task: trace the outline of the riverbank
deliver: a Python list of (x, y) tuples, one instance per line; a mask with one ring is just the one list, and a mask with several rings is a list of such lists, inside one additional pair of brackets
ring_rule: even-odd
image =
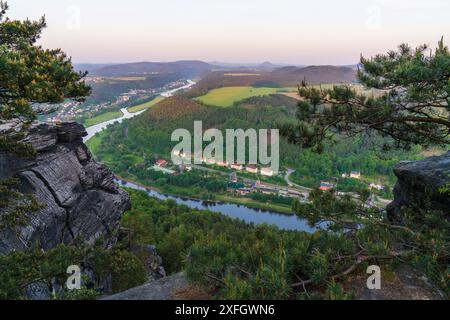
[(175, 202), (180, 205), (183, 205), (189, 208), (202, 211), (206, 214), (209, 212), (219, 213), (230, 218), (235, 219), (253, 225), (269, 225), (277, 227), (281, 230), (292, 231), (300, 231), (309, 233), (313, 233), (322, 228), (322, 225), (316, 226), (310, 226), (308, 221), (292, 214), (291, 215), (272, 211), (268, 211), (231, 203), (225, 203), (197, 200), (187, 198), (178, 196), (171, 196), (155, 191), (156, 188), (146, 186), (142, 184), (138, 184), (131, 182), (127, 182), (124, 180), (117, 180), (120, 186), (126, 190), (137, 190), (146, 192), (149, 196), (165, 201), (170, 200)]
[(235, 197), (231, 195), (223, 194), (215, 194), (215, 199), (211, 200), (202, 199), (201, 197), (196, 197), (186, 193), (180, 192), (174, 193), (159, 187), (152, 186), (142, 182), (139, 182), (139, 178), (125, 178), (117, 174), (115, 174), (118, 180), (126, 182), (135, 184), (141, 188), (150, 190), (168, 196), (185, 198), (191, 200), (198, 201), (202, 201), (207, 203), (218, 204), (229, 203), (244, 206), (253, 209), (264, 210), (286, 215), (294, 215), (290, 206), (287, 206), (270, 203), (264, 203), (256, 201), (252, 199), (240, 197)]
[[(124, 108), (120, 109), (117, 113), (106, 113), (100, 117), (104, 117), (107, 121), (95, 123), (99, 121), (91, 119), (87, 121), (93, 121), (94, 125), (86, 127), (86, 130), (88, 134), (83, 140), (85, 143), (94, 137), (97, 133), (101, 132), (106, 129), (110, 125), (116, 123), (120, 123), (126, 119), (130, 119), (139, 115), (146, 111), (152, 105), (137, 105), (135, 110), (134, 107)], [(160, 95), (163, 99), (169, 97), (182, 90), (186, 90), (190, 88), (197, 83), (191, 80), (187, 80), (188, 84), (184, 86), (161, 93)], [(158, 102), (162, 100), (161, 98)], [(114, 117), (117, 115), (119, 117)], [(132, 110), (133, 112), (128, 111)]]

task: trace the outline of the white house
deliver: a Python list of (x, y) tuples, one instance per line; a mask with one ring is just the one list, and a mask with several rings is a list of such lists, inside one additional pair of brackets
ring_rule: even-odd
[(384, 189), (384, 186), (373, 183), (372, 183), (368, 186), (372, 189), (375, 189), (380, 191)]
[(235, 170), (239, 170), (239, 171), (243, 170), (243, 166), (240, 164), (231, 164), (231, 168)]
[(361, 177), (361, 173), (359, 172), (353, 171), (350, 173), (350, 177), (356, 179), (360, 179)]
[(173, 155), (178, 156), (180, 156), (180, 151), (178, 150), (174, 150), (173, 153)]
[(225, 161), (226, 162), (220, 161), (219, 160), (216, 164), (217, 166), (224, 167), (228, 167), (228, 163)]
[(261, 168), (261, 175), (266, 176), (274, 176), (274, 171), (270, 168)]
[(258, 172), (258, 168), (255, 166), (247, 166), (246, 169), (246, 171), (250, 173), (257, 174)]

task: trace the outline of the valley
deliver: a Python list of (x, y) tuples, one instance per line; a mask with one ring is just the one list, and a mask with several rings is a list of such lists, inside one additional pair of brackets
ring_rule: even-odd
[[(213, 164), (178, 166), (171, 164), (171, 151), (175, 144), (169, 141), (171, 132), (177, 128), (192, 129), (193, 121), (201, 120), (208, 126), (222, 130), (230, 128), (277, 128), (294, 117), (297, 109), (296, 89), (292, 87), (282, 87), (278, 84), (257, 81), (253, 86), (246, 85), (249, 78), (259, 75), (254, 73), (222, 73), (223, 79), (232, 77), (235, 84), (242, 86), (221, 87), (210, 89), (211, 84), (200, 79), (197, 85), (187, 86), (188, 91), (168, 95), (163, 93), (149, 102), (128, 107), (126, 116), (88, 128), (89, 135), (85, 140), (96, 158), (111, 167), (118, 176), (125, 180), (150, 187), (164, 194), (186, 197), (203, 201), (231, 203), (264, 210), (292, 214), (293, 203), (297, 201), (308, 201), (309, 192), (316, 187), (325, 190), (336, 188), (343, 196), (346, 192), (357, 197), (357, 193), (366, 190), (371, 192), (370, 205), (384, 207), (392, 196), (392, 189), (395, 179), (390, 169), (393, 164), (403, 159), (419, 159), (420, 150), (416, 149), (408, 154), (394, 152), (384, 159), (377, 156), (370, 148), (371, 140), (367, 137), (358, 137), (349, 144), (338, 143), (329, 145), (325, 154), (317, 155), (310, 151), (298, 149), (282, 138), (281, 145), (281, 173), (277, 176), (265, 176), (244, 167), (238, 170), (223, 165)], [(323, 84), (316, 87), (332, 88), (333, 84)], [(162, 166), (156, 163), (163, 160), (168, 162)]]
[[(346, 6), (336, 2), (214, 1), (130, 1), (126, 3), (76, 0), (49, 4), (41, 0), (24, 3), (0, 0), (0, 300), (22, 301), (33, 300), (155, 300), (146, 311), (163, 311), (162, 319), (191, 315), (212, 318), (223, 315), (284, 318), (309, 305), (314, 312), (328, 310), (337, 314), (336, 306), (321, 309), (302, 300), (449, 300), (450, 294), (450, 57), (444, 4), (402, 6), (359, 2)], [(130, 309), (110, 304), (113, 309), (129, 314)], [(179, 300), (171, 305), (160, 300)]]

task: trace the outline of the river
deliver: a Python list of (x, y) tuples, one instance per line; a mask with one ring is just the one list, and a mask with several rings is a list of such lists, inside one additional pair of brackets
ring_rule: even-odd
[[(141, 114), (147, 110), (138, 111), (140, 112), (132, 113), (128, 112), (127, 107), (120, 110), (124, 116), (104, 122), (98, 124), (87, 128), (86, 129), (88, 136), (84, 137), (83, 142), (85, 143), (88, 141), (98, 133), (106, 129), (110, 125), (116, 123), (121, 123), (123, 120), (132, 118), (137, 116)], [(179, 91), (188, 89), (196, 84), (193, 80), (187, 80), (188, 84), (184, 86), (164, 92), (159, 95), (167, 98), (172, 96)]]
[(248, 223), (253, 223), (257, 225), (267, 224), (276, 226), (281, 229), (295, 231), (303, 231), (311, 233), (317, 231), (317, 228), (309, 226), (306, 220), (300, 218), (295, 215), (290, 215), (247, 207), (235, 204), (225, 203), (217, 203), (205, 202), (198, 200), (189, 199), (181, 197), (162, 194), (153, 190), (148, 189), (133, 183), (120, 180), (117, 180), (118, 184), (124, 187), (145, 191), (151, 196), (163, 200), (174, 199), (179, 205), (184, 205), (192, 209), (207, 210), (220, 213), (231, 218), (235, 218)]
[[(118, 180), (119, 184), (126, 187), (145, 191), (151, 196), (155, 197), (162, 200), (173, 199), (179, 204), (187, 206), (194, 209), (207, 210), (220, 213), (231, 218), (236, 218), (248, 223), (253, 223), (257, 225), (266, 224), (273, 225), (284, 230), (314, 232), (318, 228), (313, 228), (308, 225), (307, 221), (294, 215), (290, 215), (247, 207), (235, 204), (223, 203), (212, 203), (161, 194), (155, 191), (147, 189), (131, 182), (126, 182)], [(107, 121), (90, 127), (86, 129), (88, 135), (83, 139), (84, 143), (91, 139), (95, 134), (104, 130), (110, 125), (114, 123), (121, 123), (124, 119), (129, 119), (142, 114), (145, 110), (131, 114), (126, 108), (121, 109), (122, 117)], [(165, 97), (169, 97), (178, 91), (188, 89), (196, 83), (188, 79), (188, 85), (162, 93), (161, 96)]]

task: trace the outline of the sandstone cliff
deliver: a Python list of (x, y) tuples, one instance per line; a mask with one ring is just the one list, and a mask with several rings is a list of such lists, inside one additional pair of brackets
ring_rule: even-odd
[[(15, 230), (0, 230), (0, 253), (6, 253), (14, 249), (19, 250), (27, 248), (34, 243), (38, 243), (43, 249), (52, 248), (61, 243), (70, 244), (75, 238), (79, 237), (90, 243), (94, 242), (98, 237), (103, 237), (108, 245), (114, 244), (117, 240), (117, 236), (114, 232), (119, 226), (119, 221), (125, 211), (129, 209), (131, 204), (128, 194), (120, 189), (114, 182), (113, 174), (107, 167), (93, 160), (91, 154), (82, 141), (82, 137), (86, 135), (84, 127), (76, 123), (63, 123), (59, 125), (40, 124), (36, 123), (30, 126), (27, 130), (22, 141), (31, 143), (37, 153), (37, 157), (29, 159), (22, 158), (0, 151), (0, 180), (15, 176), (20, 179), (22, 192), (34, 194), (39, 202), (46, 206), (40, 211), (33, 213), (30, 223)], [(0, 124), (0, 135), (9, 135), (21, 129), (20, 122), (14, 121)]]
[(398, 179), (397, 183), (394, 189), (394, 200), (388, 207), (388, 212), (391, 218), (395, 219), (400, 213), (402, 207), (409, 207), (428, 208), (442, 211), (450, 220), (450, 194), (442, 190), (450, 186), (450, 151), (445, 154), (440, 156), (431, 157), (421, 161), (402, 162), (394, 167), (394, 172)]

